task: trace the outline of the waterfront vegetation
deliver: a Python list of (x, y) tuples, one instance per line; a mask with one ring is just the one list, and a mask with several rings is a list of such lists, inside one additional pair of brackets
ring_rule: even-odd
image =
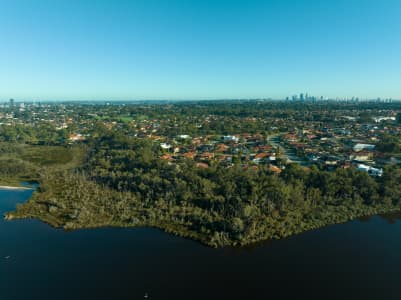
[[(266, 239), (281, 238), (307, 230), (321, 227), (328, 224), (342, 222), (362, 216), (400, 210), (401, 169), (397, 167), (388, 168), (382, 178), (374, 179), (366, 173), (351, 169), (330, 172), (312, 168), (306, 169), (296, 164), (291, 164), (279, 175), (271, 173), (268, 168), (247, 169), (237, 166), (228, 169), (217, 165), (207, 169), (196, 168), (191, 162), (172, 165), (158, 158), (159, 149), (147, 140), (132, 138), (113, 132), (107, 132), (87, 144), (86, 155), (82, 155), (83, 149), (67, 148), (38, 147), (37, 152), (30, 148), (21, 152), (21, 159), (6, 159), (1, 165), (1, 174), (18, 175), (23, 179), (29, 174), (40, 183), (39, 189), (27, 203), (18, 206), (16, 211), (7, 215), (8, 219), (29, 217), (38, 218), (54, 226), (70, 229), (106, 226), (152, 226), (187, 237), (193, 238), (211, 246), (243, 245)], [(70, 154), (50, 155), (52, 164), (42, 164), (38, 156), (53, 152)], [(82, 162), (66, 169), (65, 164), (71, 164), (72, 153), (80, 153)], [(61, 161), (53, 161), (54, 157)]]
[[(353, 167), (328, 169), (317, 165), (303, 166), (282, 162), (280, 172), (273, 171), (270, 164), (258, 164), (242, 159), (246, 154), (238, 154), (230, 165), (211, 160), (201, 168), (195, 160), (178, 158), (173, 161), (161, 159), (165, 153), (158, 142), (152, 138), (133, 133), (135, 128), (129, 123), (131, 119), (114, 116), (109, 112), (107, 117), (101, 115), (93, 120), (83, 115), (77, 116), (89, 131), (84, 142), (72, 143), (65, 138), (78, 127), (73, 124), (61, 133), (46, 126), (39, 126), (34, 130), (20, 130), (18, 126), (1, 126), (0, 161), (0, 185), (15, 185), (22, 181), (36, 181), (40, 186), (28, 202), (17, 206), (16, 211), (5, 214), (7, 219), (26, 218), (38, 218), (54, 226), (68, 229), (91, 228), (105, 226), (132, 227), (151, 226), (182, 236), (194, 239), (213, 247), (244, 245), (268, 239), (277, 239), (330, 224), (343, 222), (363, 216), (397, 211), (401, 210), (401, 168), (396, 164), (383, 165), (383, 177), (373, 177)], [(157, 127), (161, 135), (174, 136), (188, 132), (194, 134), (201, 130), (209, 134), (226, 134), (234, 131), (259, 133), (272, 130), (272, 124), (260, 121), (238, 122), (238, 116), (248, 118), (253, 114), (259, 116), (263, 114), (263, 110), (256, 110), (250, 105), (228, 105), (223, 110), (218, 103), (196, 107), (185, 106), (169, 117), (180, 126)], [(200, 129), (190, 121), (179, 121), (211, 114), (227, 116), (224, 123), (210, 121)], [(384, 137), (377, 147), (399, 154), (399, 138), (393, 135)], [(274, 112), (265, 112), (277, 118), (287, 118), (300, 115), (292, 110), (282, 109), (279, 105)], [(151, 110), (146, 109), (147, 117), (162, 119), (163, 111), (158, 105)], [(138, 106), (135, 113), (127, 114), (133, 119), (143, 119), (144, 111)], [(317, 104), (313, 110), (321, 112), (318, 122), (324, 122), (326, 111)], [(309, 116), (316, 119), (302, 106), (305, 118), (290, 122), (302, 122)], [(278, 132), (287, 132), (288, 128), (281, 127)], [(107, 124), (99, 120), (110, 119)]]

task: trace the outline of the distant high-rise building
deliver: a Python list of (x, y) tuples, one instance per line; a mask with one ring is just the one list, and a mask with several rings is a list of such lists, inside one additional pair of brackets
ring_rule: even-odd
[(14, 107), (14, 99), (10, 99), (9, 102), (9, 104), (11, 108)]
[(300, 95), (300, 101), (304, 101), (304, 95), (302, 92)]

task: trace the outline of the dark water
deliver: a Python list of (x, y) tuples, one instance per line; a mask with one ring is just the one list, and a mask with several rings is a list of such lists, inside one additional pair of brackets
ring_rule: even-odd
[[(279, 241), (275, 241), (244, 249), (210, 249), (192, 241), (173, 236), (154, 229), (122, 229), (110, 228), (69, 232), (54, 229), (36, 220), (0, 221), (0, 300), (39, 299), (143, 299), (146, 292), (150, 299), (387, 299), (401, 299), (401, 223), (397, 216), (391, 216), (388, 220), (378, 217), (332, 226)], [(0, 191), (0, 214), (13, 209), (16, 203), (25, 201), (31, 195), (30, 191)]]

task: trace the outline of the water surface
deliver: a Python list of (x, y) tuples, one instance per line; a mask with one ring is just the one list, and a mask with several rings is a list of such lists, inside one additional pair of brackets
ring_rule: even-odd
[[(377, 217), (332, 226), (298, 235), (284, 240), (268, 242), (246, 248), (211, 249), (193, 241), (170, 235), (155, 229), (143, 228), (122, 229), (112, 228), (66, 232), (49, 226), (37, 220), (0, 221), (0, 300), (113, 299), (143, 299), (146, 292), (150, 299), (335, 299), (401, 299), (401, 223), (398, 216), (394, 215), (387, 218)], [(0, 191), (0, 214), (14, 209), (16, 203), (26, 201), (33, 191)]]

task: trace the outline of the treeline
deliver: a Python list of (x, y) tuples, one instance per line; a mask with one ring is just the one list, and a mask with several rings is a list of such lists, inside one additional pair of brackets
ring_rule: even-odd
[(199, 240), (211, 246), (242, 245), (270, 238), (280, 238), (296, 233), (334, 223), (347, 221), (361, 216), (400, 210), (401, 206), (401, 169), (397, 167), (386, 167), (383, 178), (375, 179), (367, 174), (351, 168), (328, 172), (314, 168), (306, 169), (295, 164), (289, 166), (279, 175), (273, 174), (265, 167), (243, 169), (239, 166), (224, 168), (218, 165), (205, 169), (196, 168), (192, 162), (186, 161), (176, 164), (170, 164), (157, 158), (160, 149), (150, 141), (127, 136), (116, 132), (106, 133), (89, 142), (90, 147), (85, 164), (77, 170), (65, 172), (43, 171), (39, 191), (30, 202), (19, 207), (11, 217), (38, 217), (56, 226), (73, 228), (107, 226), (155, 226), (174, 233)]
[(24, 161), (20, 159), (12, 158), (1, 158), (0, 161), (0, 178), (1, 176), (3, 180), (5, 176), (7, 178), (12, 178), (28, 176), (34, 176), (36, 170), (35, 166), (34, 166), (28, 162)]
[(68, 138), (68, 131), (65, 129), (57, 130), (54, 125), (41, 124), (36, 126), (17, 124), (12, 125), (0, 125), (0, 142), (15, 143), (26, 143), (33, 144), (52, 145), (61, 144), (65, 142)]
[[(190, 102), (179, 102), (167, 104), (129, 105), (120, 107), (116, 119), (118, 119), (119, 114), (129, 115), (136, 119), (144, 117), (149, 120), (153, 119), (157, 119), (161, 120), (165, 119), (174, 120), (186, 119), (189, 117), (195, 119), (203, 119), (207, 116), (218, 116), (226, 120), (235, 119), (234, 120), (252, 118), (261, 119), (265, 118), (272, 119), (279, 119), (299, 121), (313, 121), (329, 123), (340, 122), (339, 117), (346, 115), (355, 117), (362, 122), (372, 122), (372, 117), (376, 117), (386, 111), (397, 111), (401, 110), (401, 103), (397, 102), (392, 103), (358, 102), (320, 101), (315, 102), (271, 101), (252, 101), (212, 101)], [(111, 110), (109, 115), (114, 115)]]

